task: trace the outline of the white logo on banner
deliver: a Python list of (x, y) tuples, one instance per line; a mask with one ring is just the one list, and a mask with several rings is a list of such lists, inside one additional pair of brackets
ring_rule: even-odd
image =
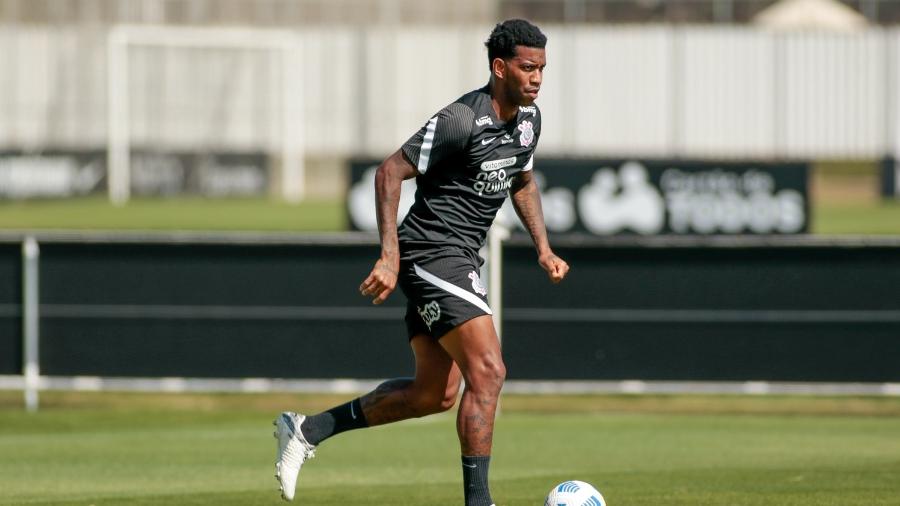
[(87, 194), (97, 188), (104, 174), (104, 169), (98, 161), (92, 160), (82, 164), (76, 157), (67, 155), (49, 156), (35, 156), (23, 155), (0, 158), (0, 197), (17, 198), (44, 197), (64, 197)]
[[(534, 178), (540, 192), (545, 225), (549, 232), (564, 232), (569, 230), (576, 224), (575, 199), (573, 192), (569, 188), (559, 187), (545, 189), (546, 179), (540, 171), (533, 170)], [(511, 198), (507, 198), (494, 221), (510, 229), (515, 228), (525, 230), (515, 211)]]
[[(352, 188), (350, 192), (348, 205), (351, 219), (357, 228), (364, 231), (376, 231), (378, 227), (377, 223), (375, 189), (375, 175), (378, 165), (373, 165), (364, 172), (361, 178)], [(400, 200), (398, 210), (398, 224), (405, 217), (414, 202), (414, 196), (416, 189), (415, 179), (409, 179), (402, 182)]]
[(612, 168), (602, 168), (595, 173), (590, 183), (579, 191), (578, 200), (579, 213), (586, 228), (595, 234), (612, 234), (627, 229), (642, 234), (653, 234), (661, 232), (665, 223), (665, 202), (657, 190), (649, 181), (647, 171), (644, 166), (636, 162), (629, 162), (624, 164), (618, 174)]
[(723, 233), (738, 233), (748, 229), (755, 233), (793, 233), (801, 231), (806, 219), (803, 195), (796, 190), (786, 189), (775, 192), (776, 183), (772, 174), (763, 171), (750, 170), (743, 173), (727, 172), (719, 169), (696, 172), (683, 171), (676, 168), (671, 168), (664, 171), (661, 177), (660, 185), (665, 194), (669, 217), (669, 226), (674, 232), (683, 233), (693, 232), (702, 234)]

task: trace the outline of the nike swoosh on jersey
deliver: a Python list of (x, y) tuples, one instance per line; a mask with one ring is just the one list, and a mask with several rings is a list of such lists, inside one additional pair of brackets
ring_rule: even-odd
[(490, 144), (492, 142), (497, 138), (495, 137), (492, 138), (484, 139), (481, 140), (481, 144), (484, 145)]

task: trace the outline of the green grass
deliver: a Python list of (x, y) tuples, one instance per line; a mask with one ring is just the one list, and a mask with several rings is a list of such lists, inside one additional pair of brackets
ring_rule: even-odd
[[(347, 229), (344, 203), (339, 200), (311, 200), (298, 205), (291, 205), (268, 199), (209, 199), (182, 197), (167, 199), (135, 199), (121, 207), (112, 206), (104, 196), (68, 200), (0, 201), (0, 230), (76, 229), (81, 230), (174, 230), (318, 232), (341, 231)], [(853, 199), (844, 201), (817, 203), (812, 210), (812, 232), (816, 234), (859, 234), (900, 235), (900, 202), (885, 202), (869, 199)]]
[(888, 202), (871, 201), (873, 202), (848, 202), (817, 205), (813, 211), (813, 221), (812, 232), (818, 234), (855, 234), (900, 235), (900, 201)]
[[(611, 506), (772, 506), (875, 506), (900, 504), (900, 433), (897, 399), (847, 399), (715, 397), (612, 397), (507, 398), (496, 428), (494, 457), (491, 470), (493, 496), (500, 506), (539, 506), (550, 487), (567, 479), (581, 479), (600, 487)], [(0, 504), (81, 505), (267, 505), (280, 503), (272, 473), (274, 444), (269, 423), (278, 406), (315, 410), (333, 400), (282, 396), (204, 396), (88, 394), (45, 395), (48, 407), (37, 414), (24, 414), (8, 393), (0, 395)], [(458, 450), (452, 414), (344, 434), (325, 443), (301, 475), (297, 502), (308, 505), (458, 505), (462, 503)], [(844, 403), (868, 406), (870, 415), (841, 414)], [(567, 404), (567, 413), (542, 409)], [(796, 399), (794, 415), (781, 412)], [(692, 414), (672, 412), (688, 405)], [(755, 414), (742, 413), (744, 402)]]
[(310, 231), (314, 232), (344, 230), (345, 226), (345, 211), (341, 202), (326, 200), (310, 200), (298, 205), (291, 205), (272, 199), (211, 199), (180, 197), (169, 199), (133, 199), (127, 205), (115, 207), (103, 196), (67, 200), (0, 201), (0, 229), (18, 230), (31, 229), (134, 230), (201, 230), (224, 231)]

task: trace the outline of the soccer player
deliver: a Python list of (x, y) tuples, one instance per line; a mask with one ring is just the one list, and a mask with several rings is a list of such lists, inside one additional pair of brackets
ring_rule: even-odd
[[(293, 500), (298, 472), (321, 442), (343, 431), (385, 424), (448, 410), (456, 401), (461, 378), (466, 379), (457, 418), (466, 506), (493, 506), (488, 480), (496, 404), (506, 373), (485, 290), (478, 274), (483, 261), (477, 253), (508, 193), (537, 250), (538, 262), (554, 284), (565, 278), (570, 266), (551, 251), (544, 223), (538, 187), (532, 174), (533, 156), (541, 131), (541, 113), (534, 103), (540, 89), (545, 63), (546, 36), (535, 26), (524, 20), (509, 20), (497, 25), (486, 42), (491, 77), (486, 87), (467, 93), (432, 116), (417, 133), (378, 167), (375, 184), (381, 255), (359, 288), (362, 295), (372, 297), (374, 305), (383, 303), (399, 284), (408, 301), (405, 320), (415, 360), (415, 378), (391, 379), (363, 396), (319, 414), (309, 417), (286, 411), (275, 420), (278, 449), (276, 472), (284, 499)], [(402, 180), (417, 177), (416, 201), (397, 230), (397, 215)]]

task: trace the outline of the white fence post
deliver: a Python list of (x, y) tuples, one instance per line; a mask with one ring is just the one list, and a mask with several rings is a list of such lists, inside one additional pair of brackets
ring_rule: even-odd
[(502, 310), (503, 306), (502, 297), (502, 242), (509, 237), (510, 231), (501, 224), (495, 223), (489, 231), (488, 242), (488, 258), (489, 275), (488, 286), (491, 294), (490, 297), (491, 308), (493, 312), (493, 320), (496, 333), (502, 345)]
[(23, 356), (24, 392), (26, 409), (30, 412), (37, 411), (39, 402), (40, 375), (39, 364), (39, 290), (38, 275), (39, 249), (38, 244), (34, 237), (28, 236), (23, 243), (23, 335), (24, 345)]
[(130, 128), (130, 106), (128, 98), (128, 88), (129, 70), (127, 38), (123, 29), (115, 27), (108, 33), (107, 44), (107, 176), (109, 198), (114, 205), (119, 206), (126, 204), (130, 198), (130, 150), (129, 146)]
[[(492, 318), (498, 338), (502, 348), (502, 316), (503, 312), (502, 291), (502, 242), (509, 237), (510, 232), (507, 228), (496, 222), (491, 228), (488, 235), (488, 288), (490, 291), (490, 305), (493, 312)], [(498, 398), (495, 415), (500, 417), (501, 411), (500, 399)]]

